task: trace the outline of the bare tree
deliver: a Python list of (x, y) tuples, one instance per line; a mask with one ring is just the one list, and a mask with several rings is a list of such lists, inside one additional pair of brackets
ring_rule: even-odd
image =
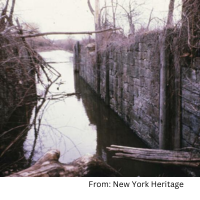
[(187, 40), (188, 46), (192, 52), (191, 56), (193, 56), (195, 52), (193, 51), (199, 51), (200, 41), (199, 42), (200, 30), (199, 24), (200, 22), (200, 7), (199, 0), (183, 0), (182, 15), (182, 23), (183, 27), (187, 33)]
[(16, 0), (12, 0), (12, 5), (11, 6), (9, 18), (8, 17), (9, 25), (12, 26), (13, 24), (13, 16), (15, 5)]
[(150, 13), (148, 23), (146, 29), (147, 30), (149, 30), (149, 28), (151, 21), (155, 18), (152, 18), (153, 8), (152, 9)]
[(168, 27), (173, 25), (173, 18), (174, 8), (175, 0), (170, 0), (168, 13), (167, 26)]
[(127, 4), (119, 4), (117, 1), (116, 6), (118, 6), (123, 10), (124, 14), (122, 14), (123, 17), (124, 15), (127, 19), (129, 26), (129, 34), (134, 35), (135, 35), (135, 24), (137, 20), (137, 17), (140, 15), (139, 8), (140, 7), (145, 4), (144, 3), (144, 2), (138, 4), (136, 0), (129, 0)]
[(116, 26), (116, 15), (118, 3), (118, 0), (115, 1), (115, 2), (112, 0), (111, 1), (112, 10), (113, 24), (114, 29)]
[(5, 5), (3, 9), (2, 10), (1, 14), (0, 15), (0, 31), (4, 30), (5, 28), (6, 23), (7, 15), (6, 15), (9, 3), (9, 0), (7, 0)]

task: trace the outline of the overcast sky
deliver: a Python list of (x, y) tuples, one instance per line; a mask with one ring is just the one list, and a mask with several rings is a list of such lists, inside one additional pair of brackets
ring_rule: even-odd
[[(93, 17), (88, 8), (87, 0), (16, 0), (16, 6), (15, 13), (20, 20), (25, 22), (38, 24), (41, 32), (54, 31), (86, 31), (86, 30), (90, 31), (94, 30), (94, 21)], [(168, 7), (169, 0), (144, 0), (146, 3), (146, 10), (144, 10), (144, 14), (150, 12), (151, 8), (154, 8), (154, 16), (162, 17), (166, 15)], [(95, 0), (91, 0), (91, 3), (94, 3)], [(130, 1), (128, 0), (122, 0), (125, 1)], [(99, 1), (104, 2), (104, 0)]]
[(41, 31), (76, 31), (89, 30), (93, 30), (93, 18), (88, 9), (87, 8), (87, 1), (83, 0), (17, 0), (15, 14), (23, 21), (34, 23), (38, 25)]

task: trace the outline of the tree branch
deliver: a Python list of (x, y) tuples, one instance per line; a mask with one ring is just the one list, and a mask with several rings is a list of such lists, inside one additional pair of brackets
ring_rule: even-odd
[(151, 24), (152, 19), (153, 7), (150, 13), (148, 24), (146, 29), (149, 30), (150, 22)]
[(6, 14), (9, 2), (9, 0), (7, 0), (6, 3), (6, 4), (2, 11), (1, 16), (7, 15)]
[(0, 31), (3, 31), (5, 28), (6, 23), (5, 20), (7, 17), (6, 13), (7, 13), (8, 6), (9, 2), (9, 0), (7, 0), (6, 3), (6, 4), (1, 13), (0, 24)]
[(168, 14), (167, 25), (168, 27), (173, 25), (173, 18), (174, 6), (175, 0), (170, 0)]
[(92, 14), (93, 16), (94, 14), (94, 10), (91, 5), (90, 0), (88, 0), (87, 4), (88, 2), (88, 6), (90, 10), (90, 11)]
[(13, 0), (12, 3), (12, 4), (9, 17), (9, 25), (12, 26), (13, 24), (13, 16), (15, 5), (15, 1), (17, 0)]
[(119, 30), (122, 28), (116, 28), (114, 29), (111, 28), (102, 30), (95, 31), (91, 31), (75, 32), (54, 32), (38, 33), (34, 34), (22, 35), (17, 36), (20, 38), (25, 38), (38, 37), (48, 35), (67, 35), (82, 34), (87, 34), (91, 35), (95, 33), (96, 34), (104, 32), (106, 32)]

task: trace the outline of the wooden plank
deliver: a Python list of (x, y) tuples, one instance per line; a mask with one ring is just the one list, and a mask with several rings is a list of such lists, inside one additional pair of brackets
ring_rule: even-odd
[(128, 159), (139, 161), (143, 162), (152, 163), (159, 164), (172, 165), (179, 166), (194, 167), (199, 168), (200, 166), (200, 162), (186, 162), (172, 161), (174, 162), (170, 161), (172, 162), (166, 161), (161, 161), (142, 159), (137, 158), (139, 159), (137, 159), (133, 157), (129, 157), (126, 155), (116, 155), (118, 156), (114, 156), (113, 158)]
[(135, 160), (144, 162), (155, 163), (185, 166), (196, 167), (200, 167), (200, 154), (198, 153), (182, 151), (175, 151), (156, 149), (152, 149), (138, 148), (121, 146), (115, 145), (111, 145), (111, 147), (106, 148), (110, 151), (115, 152), (115, 154), (114, 158), (118, 158)]

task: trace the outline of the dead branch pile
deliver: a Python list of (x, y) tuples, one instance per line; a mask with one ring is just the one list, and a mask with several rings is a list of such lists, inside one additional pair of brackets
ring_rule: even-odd
[(186, 34), (187, 42), (188, 45), (190, 50), (191, 50), (191, 57), (199, 56), (200, 36), (200, 26), (199, 28), (200, 20), (200, 15), (199, 13), (200, 9), (200, 5), (198, 0), (185, 0), (183, 1), (182, 16), (182, 21), (184, 30)]
[(17, 19), (14, 25), (13, 19), (13, 15), (15, 3), (15, 0), (11, 2), (7, 0), (1, 11), (0, 16), (0, 83), (1, 87), (0, 92), (0, 107), (3, 108), (0, 113), (0, 131), (3, 127), (2, 126), (11, 116), (18, 107), (20, 107), (26, 103), (31, 101), (36, 100), (35, 75), (36, 75), (38, 81), (42, 83), (44, 82), (40, 77), (41, 70), (45, 74), (48, 81), (52, 83), (51, 77), (49, 77), (49, 72), (59, 75), (59, 73), (55, 72), (42, 58), (36, 51), (31, 48), (24, 38), (20, 38), (24, 31), (20, 25)]
[[(43, 59), (26, 41), (26, 39), (20, 37), (25, 32), (22, 28), (18, 20), (13, 21), (13, 16), (15, 0), (9, 1), (7, 0), (2, 9), (0, 7), (0, 159), (2, 163), (9, 160), (7, 153), (11, 153), (11, 147), (23, 142), (27, 132), (36, 122), (37, 114), (44, 103), (45, 99), (37, 102), (36, 81), (41, 84), (46, 92), (44, 96), (47, 94), (49, 88), (58, 78), (61, 75), (47, 63)], [(29, 123), (32, 112), (34, 106), (35, 106), (36, 114), (31, 123)], [(16, 151), (14, 147), (12, 151)], [(1, 170), (4, 166), (0, 166)]]

